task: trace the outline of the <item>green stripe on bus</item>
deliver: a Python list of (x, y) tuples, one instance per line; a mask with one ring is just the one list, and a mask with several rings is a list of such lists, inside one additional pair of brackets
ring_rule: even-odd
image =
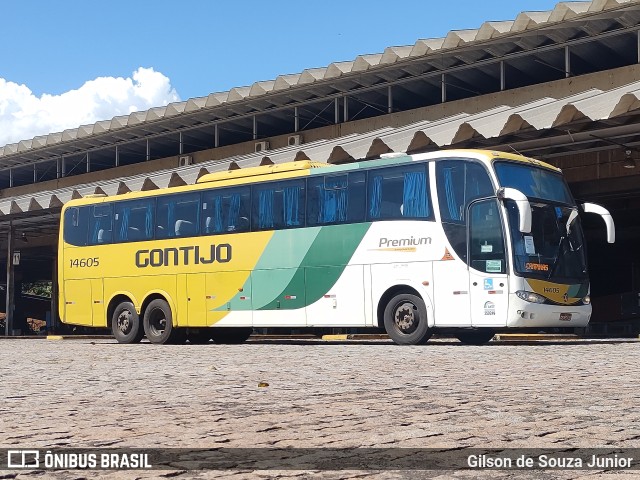
[[(294, 274), (290, 281), (268, 304), (253, 308), (264, 310), (301, 308), (317, 301), (334, 286), (371, 225), (370, 223), (345, 225), (327, 226), (322, 228), (300, 264), (300, 268), (294, 270)], [(305, 275), (313, 267), (313, 282), (305, 282)], [(287, 300), (290, 296), (296, 296), (296, 298)], [(304, 300), (300, 297), (304, 296)]]

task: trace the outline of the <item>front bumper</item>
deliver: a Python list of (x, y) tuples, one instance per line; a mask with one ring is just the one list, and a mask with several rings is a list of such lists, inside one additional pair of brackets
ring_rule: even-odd
[(532, 327), (560, 327), (575, 328), (584, 327), (588, 325), (592, 311), (591, 305), (571, 305), (565, 306), (559, 305), (539, 304), (527, 302), (521, 299), (514, 294), (510, 294), (510, 298), (507, 322), (507, 327), (523, 328)]

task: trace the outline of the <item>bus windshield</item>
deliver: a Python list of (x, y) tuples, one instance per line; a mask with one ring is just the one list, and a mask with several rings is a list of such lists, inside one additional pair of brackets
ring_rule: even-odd
[(516, 189), (520, 191), (528, 197), (571, 205), (575, 205), (573, 198), (561, 174), (542, 168), (525, 164), (502, 161), (499, 161), (494, 163), (496, 173), (501, 187), (508, 187)]
[(559, 279), (583, 281), (587, 276), (586, 256), (584, 246), (584, 237), (574, 200), (561, 174), (539, 167), (509, 162), (496, 162), (495, 167), (500, 186), (518, 189), (530, 198), (532, 213), (532, 231), (525, 235), (518, 230), (518, 213), (515, 202), (509, 200), (506, 204), (513, 243), (514, 268), (517, 273), (524, 276), (545, 279)]

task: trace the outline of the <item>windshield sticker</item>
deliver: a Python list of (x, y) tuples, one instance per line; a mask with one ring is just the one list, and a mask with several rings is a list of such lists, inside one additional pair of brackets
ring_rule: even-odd
[(492, 253), (493, 251), (493, 246), (491, 245), (483, 244), (485, 245), (481, 245), (481, 253)]
[(555, 207), (555, 211), (557, 218), (562, 218), (563, 214), (562, 215), (562, 211), (560, 207)]
[(534, 263), (525, 263), (525, 267), (527, 270), (538, 271), (549, 271), (549, 266), (548, 264)]
[(493, 279), (491, 278), (488, 278), (484, 279), (484, 290), (493, 290)]
[(536, 255), (534, 242), (532, 236), (524, 236), (525, 252), (529, 255)]
[(502, 260), (487, 260), (486, 263), (485, 267), (485, 271), (489, 273), (501, 273), (502, 271)]

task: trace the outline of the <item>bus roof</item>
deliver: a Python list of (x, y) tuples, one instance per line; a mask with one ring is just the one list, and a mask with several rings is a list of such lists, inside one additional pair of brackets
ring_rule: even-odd
[(206, 174), (199, 178), (195, 183), (217, 182), (227, 180), (265, 175), (302, 170), (306, 170), (314, 168), (320, 168), (333, 166), (330, 164), (319, 162), (314, 162), (309, 160), (301, 161), (289, 162), (281, 164), (275, 164), (224, 171)]
[(376, 159), (337, 165), (307, 160), (237, 169), (206, 174), (199, 178), (194, 185), (179, 186), (162, 189), (127, 193), (115, 196), (95, 195), (87, 195), (82, 198), (70, 200), (65, 206), (92, 204), (115, 200), (127, 200), (146, 197), (164, 193), (178, 193), (204, 189), (211, 186), (219, 187), (240, 185), (252, 179), (259, 182), (300, 177), (322, 173), (327, 169), (337, 173), (364, 168), (370, 168), (414, 161), (428, 161), (454, 157), (459, 158), (471, 158), (482, 161), (489, 166), (496, 160), (507, 160), (521, 162), (559, 172), (560, 169), (544, 162), (512, 153), (484, 150), (460, 149), (451, 149), (417, 154), (396, 154)]

